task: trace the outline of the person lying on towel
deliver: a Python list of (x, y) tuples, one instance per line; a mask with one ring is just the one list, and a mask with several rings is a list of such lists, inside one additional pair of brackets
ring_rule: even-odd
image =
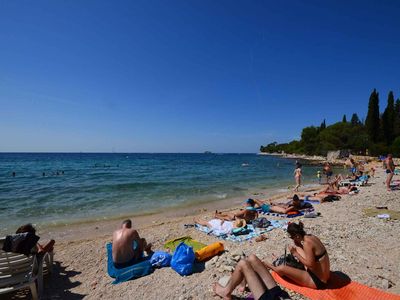
[(212, 219), (208, 221), (204, 220), (202, 220), (199, 218), (194, 218), (194, 222), (197, 224), (208, 227), (209, 229), (213, 231), (214, 234), (218, 236), (218, 235), (231, 234), (234, 228), (245, 228), (247, 224), (245, 220), (243, 219), (238, 219), (234, 221), (227, 221), (219, 219)]
[(152, 255), (151, 243), (148, 244), (144, 238), (141, 238), (136, 230), (132, 228), (132, 221), (128, 219), (123, 221), (119, 229), (113, 232), (112, 253), (113, 260), (115, 268), (124, 268), (132, 265), (140, 261), (143, 257), (143, 251), (145, 251), (148, 255)]
[(253, 220), (257, 218), (258, 218), (258, 213), (255, 207), (255, 200), (251, 199), (249, 199), (245, 201), (246, 208), (236, 212), (229, 213), (225, 213), (216, 211), (214, 217), (217, 219), (223, 220), (230, 221), (237, 219), (242, 219), (249, 223)]
[(261, 208), (264, 214), (265, 213), (269, 213), (267, 212), (286, 214), (293, 211), (298, 211), (304, 208), (297, 194), (295, 194), (292, 199), (292, 201), (288, 204), (275, 204), (271, 202), (267, 203), (261, 200), (255, 199), (254, 200), (257, 206)]
[(299, 221), (299, 224), (291, 223), (288, 226), (287, 231), (290, 237), (294, 242), (294, 246), (290, 248), (290, 252), (298, 261), (304, 265), (305, 270), (298, 269), (287, 265), (274, 266), (274, 265), (264, 261), (265, 266), (271, 269), (277, 273), (282, 277), (286, 277), (301, 286), (316, 289), (325, 289), (330, 276), (330, 261), (327, 251), (325, 247), (318, 237), (306, 233), (303, 227), (303, 223)]

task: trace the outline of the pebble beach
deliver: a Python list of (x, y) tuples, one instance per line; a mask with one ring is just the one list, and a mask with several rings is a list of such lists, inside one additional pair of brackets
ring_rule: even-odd
[[(272, 261), (274, 256), (282, 255), (285, 247), (291, 242), (284, 230), (279, 228), (266, 233), (267, 240), (259, 242), (252, 240), (241, 243), (223, 241), (226, 252), (205, 264), (202, 268), (190, 276), (182, 277), (170, 268), (159, 269), (147, 276), (116, 285), (111, 284), (112, 280), (107, 274), (107, 262), (105, 244), (111, 241), (112, 228), (118, 226), (118, 222), (106, 224), (99, 222), (79, 226), (67, 235), (58, 234), (55, 250), (55, 273), (45, 280), (44, 299), (51, 299), (215, 299), (219, 299), (212, 293), (212, 284), (221, 278), (228, 275), (241, 255), (255, 254), (263, 259)], [(400, 191), (387, 192), (383, 183), (385, 176), (383, 170), (378, 169), (368, 186), (361, 187), (360, 193), (355, 195), (344, 195), (340, 201), (330, 203), (316, 204), (314, 209), (322, 215), (316, 218), (294, 218), (304, 222), (306, 231), (319, 237), (326, 247), (331, 261), (331, 270), (343, 272), (353, 280), (369, 286), (400, 295), (400, 241), (399, 220), (387, 219), (366, 216), (362, 210), (379, 206), (386, 206), (391, 210), (400, 210), (399, 195)], [(142, 224), (137, 226), (139, 233), (154, 245), (153, 249), (162, 250), (166, 241), (183, 236), (189, 236), (206, 244), (210, 244), (219, 240), (215, 237), (207, 235), (193, 228), (185, 228), (184, 224), (193, 223), (193, 215), (177, 217), (167, 217)], [(212, 209), (203, 209), (197, 216), (211, 218), (213, 213)], [(289, 291), (293, 299), (308, 299), (300, 295)], [(235, 291), (234, 295), (241, 299), (246, 299), (247, 295)], [(44, 232), (40, 234), (45, 238), (49, 233)], [(50, 235), (57, 235), (53, 230)], [(282, 195), (275, 197), (282, 199)]]

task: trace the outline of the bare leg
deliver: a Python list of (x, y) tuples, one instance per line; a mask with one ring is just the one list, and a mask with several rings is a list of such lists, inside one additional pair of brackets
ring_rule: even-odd
[(387, 173), (386, 183), (387, 191), (391, 191), (390, 184), (393, 177), (393, 173), (389, 173), (388, 175)]
[(281, 265), (281, 266), (276, 267), (271, 264), (267, 262), (263, 263), (269, 268), (276, 272), (281, 276), (284, 276), (292, 280), (296, 283), (301, 286), (308, 287), (314, 289), (316, 289), (316, 285), (307, 271), (298, 269), (292, 267), (286, 266)]
[(256, 255), (252, 254), (251, 254), (248, 259), (251, 265), (254, 270), (262, 280), (264, 284), (267, 288), (269, 290), (276, 286), (276, 283), (268, 270), (263, 263)]
[(255, 271), (252, 268), (250, 263), (245, 260), (241, 260), (237, 265), (226, 287), (223, 287), (217, 283), (214, 284), (213, 289), (216, 294), (224, 299), (231, 299), (231, 293), (243, 280), (245, 278), (249, 285), (251, 291), (256, 299), (260, 298), (262, 294), (266, 291), (266, 287), (264, 286), (262, 281)]
[(222, 213), (220, 212), (215, 214), (215, 218), (227, 221), (230, 221), (235, 220), (235, 215), (233, 212), (232, 214), (228, 213)]
[(194, 218), (194, 223), (196, 223), (200, 225), (205, 226), (210, 228), (210, 223), (209, 225), (208, 221), (202, 220), (199, 218)]

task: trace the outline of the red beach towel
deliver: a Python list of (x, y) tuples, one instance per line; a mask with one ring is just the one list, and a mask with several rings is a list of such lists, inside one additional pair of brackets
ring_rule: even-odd
[(327, 289), (323, 290), (317, 290), (305, 287), (302, 287), (285, 280), (276, 273), (272, 271), (272, 275), (276, 282), (287, 288), (303, 295), (313, 300), (400, 300), (400, 296), (388, 293), (359, 283), (342, 277), (332, 272)]

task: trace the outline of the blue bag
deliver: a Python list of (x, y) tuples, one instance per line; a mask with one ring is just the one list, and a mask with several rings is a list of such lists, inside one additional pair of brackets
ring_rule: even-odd
[(187, 245), (182, 242), (177, 247), (173, 255), (171, 262), (171, 266), (176, 272), (182, 276), (186, 276), (191, 274), (193, 271), (193, 266), (195, 258), (195, 254), (194, 253), (193, 248)]
[(158, 267), (158, 268), (171, 266), (170, 265), (172, 257), (169, 253), (161, 251), (155, 251), (150, 260), (151, 265), (154, 267)]

